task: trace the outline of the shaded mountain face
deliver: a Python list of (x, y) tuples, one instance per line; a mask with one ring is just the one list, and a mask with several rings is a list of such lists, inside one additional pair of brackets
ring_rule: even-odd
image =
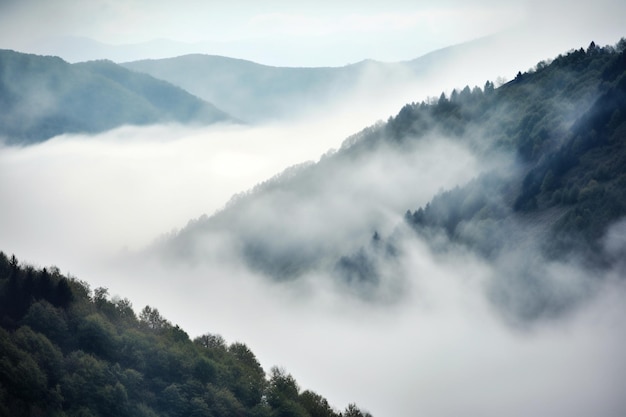
[(230, 120), (229, 116), (212, 105), (197, 98), (177, 87), (144, 74), (135, 73), (108, 61), (97, 61), (71, 65), (59, 58), (32, 55), (3, 50), (0, 54), (0, 101), (3, 110), (0, 116), (0, 135), (5, 142), (25, 144), (39, 142), (63, 133), (96, 133), (124, 125), (145, 125), (159, 123), (184, 123), (205, 124)]
[[(335, 283), (363, 298), (390, 301), (401, 298), (406, 277), (407, 246), (423, 241), (437, 255), (469, 251), (489, 262), (498, 278), (491, 280), (487, 291), (492, 300), (514, 319), (528, 320), (565, 312), (588, 294), (590, 271), (608, 271), (623, 267), (623, 245), (608, 242), (623, 233), (619, 220), (626, 215), (626, 137), (626, 59), (623, 40), (615, 47), (579, 49), (544, 63), (497, 89), (488, 81), (483, 88), (466, 88), (431, 102), (407, 104), (397, 115), (346, 140), (340, 151), (326, 155), (318, 162), (295, 167), (231, 201), (223, 211), (191, 222), (185, 229), (155, 245), (156, 252), (175, 260), (209, 261), (230, 256), (244, 261), (250, 268), (280, 281), (320, 275), (329, 276)], [(564, 290), (555, 282), (555, 265), (571, 271), (587, 271), (566, 279), (574, 285)]]

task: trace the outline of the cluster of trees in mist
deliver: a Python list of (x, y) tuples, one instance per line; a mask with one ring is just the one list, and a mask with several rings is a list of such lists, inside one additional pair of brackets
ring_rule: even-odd
[(292, 376), (280, 368), (273, 368), (267, 376), (252, 352), (244, 343), (227, 344), (220, 335), (206, 334), (191, 340), (186, 332), (163, 317), (156, 308), (146, 307), (137, 315), (128, 299), (109, 296), (107, 288), (97, 288), (92, 291), (87, 283), (61, 274), (55, 267), (39, 269), (19, 263), (15, 256), (8, 257), (0, 251), (0, 416), (18, 417), (22, 416), (93, 417), (101, 416), (168, 417), (182, 416), (335, 417), (368, 417), (368, 413), (351, 404), (342, 412), (333, 408), (324, 397), (309, 390), (302, 390)]
[(8, 50), (0, 50), (0, 105), (2, 109), (0, 116), (0, 140), (10, 144), (29, 144), (39, 142), (64, 133), (98, 133), (124, 125), (145, 125), (159, 123), (182, 123), (205, 124), (231, 120), (229, 116), (214, 106), (173, 85), (145, 74), (136, 73), (109, 61), (97, 61), (75, 64), (70, 64), (57, 57), (41, 56), (20, 53)]

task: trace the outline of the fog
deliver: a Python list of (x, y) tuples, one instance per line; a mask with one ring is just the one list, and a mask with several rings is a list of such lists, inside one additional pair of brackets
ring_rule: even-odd
[[(350, 256), (367, 249), (374, 234), (386, 236), (400, 223), (407, 207), (425, 203), (438, 191), (465, 182), (479, 171), (477, 160), (464, 147), (443, 138), (426, 138), (415, 145), (389, 146), (383, 143), (356, 153), (342, 151), (327, 155), (315, 165), (309, 164), (293, 168), (230, 202), (225, 210), (208, 219), (199, 219), (172, 239), (164, 241), (157, 251), (158, 255), (174, 262), (205, 262), (233, 256), (266, 275), (271, 279), (290, 280), (321, 270), (334, 269), (338, 255)], [(378, 277), (365, 271), (357, 279), (351, 289), (367, 297), (380, 298), (394, 297), (386, 288), (376, 286), (370, 291), (366, 291), (360, 286), (374, 284)], [(352, 268), (348, 267), (345, 272), (349, 282)]]
[(301, 387), (321, 393), (335, 406), (342, 407), (352, 400), (375, 415), (411, 415), (450, 416), (466, 413), (488, 416), (508, 415), (521, 417), (529, 414), (562, 416), (621, 415), (626, 409), (622, 393), (626, 364), (622, 350), (626, 335), (624, 323), (623, 284), (615, 282), (620, 276), (611, 277), (596, 289), (595, 295), (573, 312), (523, 328), (509, 325), (498, 310), (484, 296), (485, 288), (495, 277), (496, 267), (462, 250), (454, 251), (445, 256), (433, 255), (423, 243), (415, 241), (404, 247), (401, 269), (408, 279), (403, 300), (390, 305), (370, 303), (337, 291), (326, 277), (313, 274), (305, 280), (288, 283), (273, 283), (234, 262), (211, 263), (193, 267), (179, 264), (175, 267), (164, 267), (162, 262), (116, 266), (110, 269), (96, 271), (91, 278), (131, 297), (137, 307), (146, 304), (157, 305), (164, 315), (194, 336), (206, 332), (220, 333), (229, 341), (243, 341), (252, 349), (266, 369), (273, 365), (283, 366), (296, 377)]
[[(539, 415), (564, 416), (620, 416), (626, 412), (622, 389), (626, 380), (626, 358), (621, 350), (626, 338), (624, 290), (618, 271), (603, 272), (601, 277), (571, 264), (537, 264), (557, 302), (560, 294), (578, 294), (574, 308), (520, 324), (516, 311), (494, 301), (493, 293), (520, 294), (520, 303), (533, 299), (533, 290), (542, 295), (545, 286), (516, 287), (515, 268), (533, 257), (532, 247), (519, 254), (511, 250), (492, 263), (452, 243), (445, 252), (437, 252), (401, 224), (404, 211), (425, 204), (436, 191), (464, 183), (479, 173), (498, 166), (497, 161), (485, 161), (465, 147), (434, 135), (413, 148), (382, 148), (375, 159), (355, 159), (312, 178), (310, 188), (300, 189), (301, 202), (288, 191), (283, 200), (254, 200), (256, 205), (246, 206), (247, 196), (230, 203), (232, 216), (247, 215), (232, 229), (243, 233), (258, 225), (275, 240), (288, 237), (295, 246), (328, 242), (330, 250), (349, 255), (360, 246), (367, 248), (374, 228), (395, 245), (400, 256), (380, 259), (378, 291), (392, 290), (394, 297), (365, 297), (342, 286), (324, 264), (315, 264), (296, 280), (276, 281), (248, 267), (235, 246), (217, 244), (216, 257), (205, 250), (202, 262), (172, 262), (145, 256), (143, 248), (163, 233), (186, 226), (187, 220), (222, 209), (234, 193), (240, 192), (294, 164), (317, 159), (330, 148), (339, 148), (343, 139), (371, 122), (360, 116), (343, 116), (299, 123), (257, 127), (224, 125), (196, 130), (179, 126), (125, 127), (99, 136), (64, 136), (27, 148), (5, 147), (0, 151), (0, 191), (10, 203), (2, 205), (0, 247), (27, 263), (42, 266), (52, 265), (95, 286), (107, 286), (112, 294), (130, 298), (136, 311), (149, 304), (193, 337), (208, 332), (221, 334), (228, 342), (242, 341), (252, 349), (266, 370), (277, 364), (292, 373), (302, 388), (317, 391), (339, 409), (353, 401), (376, 416)], [(606, 248), (617, 257), (623, 251), (624, 229), (622, 221), (606, 235)], [(290, 210), (276, 211), (272, 201), (282, 201)]]
[[(64, 135), (40, 144), (26, 147), (3, 147), (0, 152), (0, 188), (5, 196), (13, 196), (12, 203), (2, 207), (3, 246), (24, 254), (35, 262), (60, 262), (64, 253), (75, 251), (112, 254), (124, 247), (138, 249), (166, 231), (184, 226), (187, 221), (204, 213), (211, 214), (225, 204), (233, 194), (250, 188), (261, 179), (269, 177), (289, 166), (319, 155), (333, 147), (337, 147), (346, 136), (364, 124), (361, 118), (344, 118), (340, 120), (329, 119), (312, 130), (307, 124), (274, 125), (252, 128), (240, 125), (222, 125), (200, 129), (180, 126), (124, 127), (96, 136)], [(26, 255), (35, 248), (40, 248), (31, 255)]]

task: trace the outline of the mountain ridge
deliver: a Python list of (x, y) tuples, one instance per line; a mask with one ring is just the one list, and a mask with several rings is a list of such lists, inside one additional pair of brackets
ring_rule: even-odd
[(1, 116), (0, 134), (8, 144), (25, 144), (39, 142), (64, 133), (98, 133), (127, 124), (141, 125), (173, 122), (206, 124), (232, 120), (229, 116), (211, 104), (205, 102), (175, 86), (144, 74), (134, 73), (109, 61), (93, 61), (88, 63), (70, 64), (57, 57), (26, 54), (8, 50), (0, 50), (0, 101), (4, 110)]
[(355, 86), (364, 68), (374, 65), (381, 65), (366, 61), (341, 67), (280, 67), (261, 64), (249, 60), (202, 54), (188, 54), (179, 57), (128, 62), (120, 65), (135, 71), (143, 72), (172, 83), (224, 109), (229, 113), (246, 121), (255, 122), (288, 118), (300, 114), (299, 109), (308, 107), (330, 100), (343, 99)]
[[(149, 74), (172, 83), (212, 103), (241, 119), (254, 123), (291, 119), (313, 113), (328, 104), (342, 104), (359, 112), (358, 104), (362, 102), (377, 103), (395, 103), (393, 109), (388, 105), (379, 107), (377, 118), (414, 98), (408, 91), (421, 91), (422, 97), (465, 84), (483, 83), (487, 79), (497, 79), (499, 83), (514, 76), (516, 71), (545, 58), (537, 48), (531, 61), (524, 59), (525, 54), (514, 54), (506, 48), (507, 43), (515, 39), (515, 33), (508, 32), (489, 36), (435, 50), (409, 60), (390, 62), (367, 59), (345, 65), (313, 67), (301, 66), (278, 66), (262, 64), (251, 60), (212, 54), (195, 53), (157, 59), (145, 59), (120, 63), (125, 67)], [(481, 63), (502, 47), (501, 55), (506, 59), (494, 61), (486, 68)]]

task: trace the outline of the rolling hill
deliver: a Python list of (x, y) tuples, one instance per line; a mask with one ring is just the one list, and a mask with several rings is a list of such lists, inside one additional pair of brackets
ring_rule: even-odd
[(110, 299), (106, 288), (97, 288), (92, 291), (86, 282), (62, 275), (56, 268), (37, 269), (28, 265), (20, 265), (15, 256), (8, 257), (0, 251), (0, 388), (0, 415), (13, 417), (41, 415), (56, 416), (141, 416), (148, 417), (169, 416), (263, 416), (286, 415), (294, 416), (365, 417), (369, 416), (351, 403), (343, 414), (330, 406), (325, 398), (310, 390), (301, 390), (293, 376), (276, 367), (267, 375), (250, 349), (240, 341), (228, 345), (220, 335), (207, 333), (192, 340), (184, 330), (165, 319), (156, 308), (147, 306), (137, 315), (128, 299)]
[(219, 107), (241, 119), (251, 122), (288, 118), (300, 115), (304, 109), (309, 110), (326, 102), (344, 99), (358, 87), (364, 76), (372, 74), (368, 81), (368, 87), (376, 89), (383, 80), (389, 80), (394, 78), (384, 75), (386, 70), (393, 70), (394, 66), (373, 61), (367, 61), (343, 67), (313, 68), (296, 68), (267, 66), (244, 60), (218, 56), (193, 54), (178, 57), (156, 60), (144, 60), (120, 64), (127, 68), (146, 73), (179, 86), (208, 101), (216, 103)]
[(124, 125), (144, 125), (160, 123), (182, 123), (205, 124), (232, 120), (227, 114), (177, 87), (144, 74), (135, 73), (108, 61), (97, 61), (71, 65), (57, 57), (30, 55), (3, 49), (0, 53), (0, 136), (8, 144), (26, 144), (39, 142), (64, 133), (97, 133)]

